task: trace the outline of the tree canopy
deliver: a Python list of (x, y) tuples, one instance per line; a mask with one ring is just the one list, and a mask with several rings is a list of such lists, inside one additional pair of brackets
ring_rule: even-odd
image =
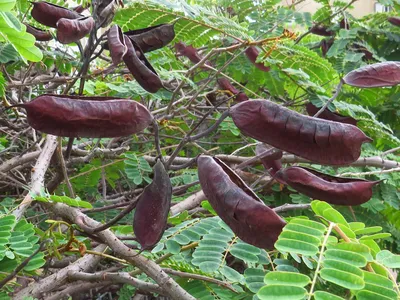
[(0, 299), (152, 299), (156, 297), (171, 299), (398, 299), (400, 295), (397, 274), (400, 263), (399, 245), (400, 187), (400, 100), (400, 0), (379, 0), (388, 10), (356, 18), (350, 13), (355, 0), (339, 1), (315, 0), (320, 6), (314, 13), (299, 10), (305, 1), (256, 0), (165, 0), (127, 1), (119, 0), (30, 2), (26, 0), (0, 0), (0, 93), (2, 98), (0, 126)]

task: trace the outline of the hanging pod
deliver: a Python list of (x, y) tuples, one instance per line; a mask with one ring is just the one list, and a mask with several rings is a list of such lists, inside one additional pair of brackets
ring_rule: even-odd
[(202, 187), (203, 191), (211, 205), (220, 217), (232, 230), (240, 239), (252, 245), (262, 248), (272, 249), (286, 222), (271, 209), (262, 202), (257, 196), (230, 168), (217, 158), (202, 155), (197, 159), (199, 180)]
[[(317, 117), (322, 119), (329, 120), (342, 123), (350, 124), (356, 126), (357, 126), (357, 120), (349, 116), (343, 116), (337, 113), (332, 112), (327, 108)], [(314, 105), (312, 103), (308, 103), (306, 106), (306, 110), (309, 115), (312, 116), (316, 114), (319, 110), (321, 108), (318, 108)]]
[(79, 41), (81, 39), (85, 36), (90, 33), (93, 28), (95, 24), (93, 17), (83, 17), (85, 18), (76, 19), (70, 20), (72, 19), (61, 18), (57, 23), (57, 38), (60, 43), (66, 44)]
[(290, 167), (288, 168), (282, 169), (275, 174), (275, 178), (278, 182), (286, 184), (299, 192), (312, 198), (325, 201), (331, 204), (338, 205), (352, 206), (362, 204), (368, 201), (372, 196), (372, 187), (381, 181), (370, 181), (359, 179), (337, 177), (321, 173), (314, 170), (302, 167)]
[(263, 63), (256, 63), (257, 58), (259, 54), (259, 52), (257, 48), (253, 46), (249, 46), (245, 51), (245, 53), (250, 62), (255, 65), (255, 67), (262, 71), (267, 72), (271, 71), (270, 70), (270, 67), (265, 66)]
[(159, 89), (163, 87), (162, 83), (158, 75), (154, 69), (148, 61), (144, 55), (143, 51), (139, 48), (135, 42), (125, 35), (124, 36), (124, 40), (127, 47), (127, 51), (123, 58), (126, 65), (133, 76), (135, 78), (142, 88), (151, 93), (156, 93)]
[(124, 37), (120, 28), (118, 25), (113, 25), (109, 30), (107, 35), (108, 41), (108, 47), (110, 51), (110, 55), (112, 59), (114, 65), (118, 65), (123, 59), (123, 56), (126, 54), (127, 50), (127, 46), (126, 48)]
[[(192, 63), (196, 64), (199, 63), (202, 59), (203, 57), (199, 54), (197, 49), (190, 45), (188, 46), (184, 43), (182, 42), (180, 42), (175, 44), (175, 49), (177, 50), (178, 54), (187, 57)], [(206, 64), (210, 66), (212, 66), (211, 62), (207, 61), (203, 64)]]
[(266, 143), (272, 146), (299, 156), (317, 163), (332, 165), (346, 165), (355, 161), (359, 158), (361, 151), (361, 144), (372, 141), (373, 140), (368, 137), (359, 129), (353, 125), (340, 123), (311, 117), (303, 115), (283, 107), (267, 100), (250, 100), (237, 104), (230, 109), (230, 113), (233, 120), (242, 133), (255, 139)]
[(171, 42), (175, 37), (174, 24), (162, 24), (146, 28), (128, 31), (123, 33), (126, 35), (136, 42), (136, 43), (142, 50), (145, 53), (159, 49), (165, 46)]
[(352, 86), (365, 88), (378, 87), (386, 87), (395, 85), (400, 84), (400, 62), (394, 61), (388, 61), (386, 62), (378, 63), (365, 66), (352, 71), (347, 74), (343, 79), (344, 83)]
[(135, 235), (143, 250), (151, 248), (159, 242), (165, 230), (172, 197), (172, 186), (167, 172), (161, 160), (158, 160), (153, 168), (154, 173), (153, 182), (145, 188), (138, 201), (134, 216), (133, 227)]
[(70, 137), (88, 137), (92, 138), (125, 136), (137, 133), (145, 129), (153, 121), (153, 117), (146, 107), (135, 101), (127, 99), (117, 99), (109, 97), (88, 97), (48, 94), (44, 94), (27, 103), (15, 105), (14, 107), (21, 107), (26, 109), (27, 113), (27, 119), (30, 126), (39, 131), (57, 136)]
[(327, 27), (320, 25), (315, 25), (309, 29), (311, 33), (322, 36), (331, 36), (335, 34), (335, 32), (333, 31), (328, 30)]
[(388, 20), (391, 24), (396, 26), (400, 26), (400, 17), (389, 17)]
[(57, 23), (61, 18), (70, 19), (77, 19), (83, 16), (72, 10), (56, 5), (47, 2), (41, 1), (39, 2), (30, 2), (34, 5), (31, 11), (31, 16), (38, 22), (44, 25), (55, 28), (57, 27)]
[(33, 35), (37, 41), (49, 41), (53, 39), (53, 37), (50, 32), (46, 31), (40, 29), (30, 25), (26, 23), (23, 24), (26, 26), (26, 32), (27, 32)]
[(245, 93), (241, 92), (234, 87), (229, 81), (228, 79), (224, 78), (219, 78), (217, 81), (217, 82), (220, 87), (221, 88), (230, 92), (234, 95), (236, 95), (235, 100), (238, 102), (242, 102), (250, 99), (248, 97)]

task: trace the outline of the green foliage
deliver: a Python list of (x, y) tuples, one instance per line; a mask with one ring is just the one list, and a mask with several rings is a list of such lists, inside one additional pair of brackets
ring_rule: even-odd
[(138, 157), (135, 153), (131, 152), (126, 152), (124, 155), (126, 159), (124, 160), (125, 168), (125, 172), (128, 178), (129, 179), (136, 185), (140, 185), (144, 181), (145, 181), (149, 183), (151, 181), (149, 177), (148, 178), (148, 174), (152, 172), (152, 169), (146, 160), (141, 156)]
[[(29, 223), (25, 220), (21, 220), (17, 222), (13, 215), (5, 216), (3, 215), (0, 219), (0, 268), (1, 270), (0, 279), (3, 279), (7, 274), (12, 272), (23, 260), (33, 254), (39, 247), (38, 243), (39, 237), (35, 235), (35, 228), (33, 224)], [(36, 273), (35, 271), (41, 268), (45, 264), (44, 253), (39, 251), (28, 263), (21, 271), (20, 274), (31, 275)], [(12, 287), (15, 283), (10, 282), (7, 286)]]

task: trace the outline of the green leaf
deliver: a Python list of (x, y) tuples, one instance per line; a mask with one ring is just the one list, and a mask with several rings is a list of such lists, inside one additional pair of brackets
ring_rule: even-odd
[(3, 12), (7, 11), (11, 11), (15, 5), (16, 1), (14, 0), (0, 0), (0, 11)]
[(392, 235), (389, 233), (378, 233), (376, 234), (364, 236), (361, 237), (360, 240), (365, 240), (374, 239), (372, 240), (379, 239), (384, 239), (389, 237)]
[(348, 251), (335, 249), (329, 249), (325, 251), (325, 259), (332, 259), (343, 262), (349, 264), (350, 264), (356, 267), (364, 267), (367, 263), (366, 257), (362, 255), (355, 252)]
[(46, 261), (44, 258), (44, 253), (39, 253), (33, 257), (24, 268), (25, 271), (33, 271), (38, 269), (42, 267), (46, 262)]
[(261, 300), (280, 300), (278, 299), (287, 300), (300, 300), (304, 298), (306, 296), (307, 292), (304, 288), (297, 286), (270, 285), (262, 287), (258, 292), (257, 295)]
[(317, 300), (344, 300), (344, 299), (340, 297), (327, 292), (321, 291), (315, 291), (314, 294), (314, 299)]
[(383, 250), (376, 255), (376, 260), (385, 266), (391, 268), (400, 268), (400, 255), (396, 255), (387, 250)]
[(322, 279), (323, 279), (336, 284), (345, 288), (356, 290), (362, 289), (365, 285), (362, 277), (357, 276), (347, 272), (338, 270), (337, 269), (327, 268), (323, 268), (320, 273)]
[(287, 239), (283, 239), (279, 238), (277, 242), (275, 244), (275, 248), (283, 252), (290, 252), (297, 253), (302, 255), (311, 256), (315, 255), (318, 251), (318, 246), (316, 246), (310, 243), (295, 240)]
[(264, 280), (265, 284), (270, 285), (283, 285), (290, 286), (288, 285), (303, 287), (311, 283), (311, 281), (309, 277), (305, 275), (297, 273), (287, 272), (280, 272), (274, 271), (276, 272), (270, 272), (266, 274)]
[(375, 226), (371, 227), (368, 227), (353, 231), (358, 235), (361, 235), (374, 233), (378, 232), (382, 230), (382, 227), (380, 226)]
[(90, 209), (94, 207), (88, 202), (82, 200), (78, 197), (74, 199), (67, 196), (63, 196), (51, 195), (47, 198), (48, 197), (35, 197), (35, 201), (46, 202), (63, 203), (70, 206), (75, 207), (87, 208)]
[(250, 291), (254, 293), (257, 293), (262, 286), (264, 286), (264, 282), (263, 280), (265, 275), (265, 271), (261, 269), (251, 268), (247, 268), (244, 273), (246, 284)]
[(378, 294), (370, 291), (362, 291), (358, 292), (356, 297), (357, 299), (358, 300), (392, 300), (397, 298), (391, 298), (381, 295)]

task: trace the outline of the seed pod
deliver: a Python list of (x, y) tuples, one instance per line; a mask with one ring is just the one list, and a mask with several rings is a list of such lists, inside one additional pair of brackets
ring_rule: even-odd
[(159, 159), (154, 166), (154, 175), (152, 183), (147, 186), (144, 190), (138, 201), (134, 216), (133, 227), (135, 235), (143, 250), (151, 248), (157, 244), (161, 238), (165, 230), (167, 223), (168, 214), (170, 207), (172, 195), (172, 188), (170, 180), (162, 162)]
[[(178, 54), (187, 57), (192, 63), (196, 64), (200, 62), (202, 58), (198, 52), (197, 49), (190, 45), (188, 47), (185, 43), (181, 42), (180, 42), (175, 44), (175, 48), (178, 52)], [(206, 60), (205, 64), (211, 66), (212, 66), (211, 62), (207, 61)]]
[(93, 28), (95, 24), (93, 17), (83, 17), (85, 18), (71, 20), (63, 18), (57, 22), (57, 38), (60, 43), (66, 44), (76, 42), (81, 39), (85, 36), (90, 33)]
[(267, 72), (271, 71), (270, 70), (270, 67), (268, 67), (261, 63), (256, 63), (256, 60), (259, 54), (259, 52), (257, 48), (253, 46), (249, 46), (245, 51), (245, 53), (248, 58), (255, 66), (257, 68), (262, 71)]
[(107, 27), (112, 21), (115, 15), (118, 5), (117, 1), (113, 0), (101, 0), (98, 7), (97, 14), (97, 15), (99, 22), (103, 28)]
[(390, 23), (396, 26), (400, 26), (400, 17), (389, 17), (388, 20)]
[(373, 141), (355, 126), (306, 116), (290, 110), (267, 100), (250, 100), (237, 104), (230, 109), (230, 113), (233, 120), (242, 133), (260, 141), (264, 142), (282, 150), (289, 152), (317, 163), (333, 165), (346, 165), (357, 160), (360, 155), (362, 143)]
[[(127, 51), (123, 58), (126, 65), (133, 76), (142, 87), (147, 91), (151, 93), (156, 93), (159, 89), (163, 87), (162, 83), (158, 75), (154, 69), (148, 61), (144, 55), (141, 49), (137, 46), (135, 42), (128, 37), (124, 36), (125, 45), (127, 46)], [(140, 55), (138, 56), (137, 51)]]
[(161, 24), (156, 26), (124, 32), (124, 34), (129, 36), (133, 40), (134, 40), (144, 53), (159, 49), (165, 46), (171, 42), (175, 37), (174, 24)]
[(311, 26), (310, 31), (311, 33), (322, 36), (331, 36), (335, 34), (335, 32), (333, 31), (328, 30), (327, 27), (320, 25), (316, 25), (312, 27)]
[[(349, 116), (343, 116), (337, 113), (332, 112), (328, 109), (326, 109), (317, 117), (319, 118), (332, 121), (349, 124), (356, 126), (358, 121), (355, 119)], [(316, 114), (319, 110), (321, 108), (318, 108), (311, 103), (306, 104), (306, 110), (309, 115), (312, 116)]]
[(33, 6), (31, 13), (31, 15), (35, 20), (44, 25), (55, 28), (57, 27), (57, 23), (61, 18), (70, 19), (77, 19), (83, 16), (76, 12), (63, 7), (42, 1), (40, 2), (32, 2)]
[(130, 135), (142, 131), (153, 121), (153, 117), (146, 107), (139, 103), (128, 99), (117, 99), (109, 97), (86, 97), (48, 94), (44, 94), (27, 103), (16, 105), (14, 106), (26, 108), (27, 112), (29, 125), (35, 129), (42, 132), (59, 136), (70, 137), (117, 137)]
[(340, 28), (344, 29), (349, 30), (350, 28), (349, 20), (345, 18), (343, 18), (340, 22)]
[(364, 67), (359, 68), (348, 73), (343, 79), (346, 84), (357, 87), (365, 87), (369, 88), (374, 87), (383, 87), (392, 86), (396, 85), (400, 83), (400, 62), (394, 61), (385, 62), (368, 65)]
[(322, 200), (335, 205), (343, 205), (350, 206), (363, 204), (369, 200), (372, 196), (372, 187), (381, 181), (370, 181), (359, 179), (337, 177), (321, 173), (311, 169), (300, 167), (290, 167), (288, 168), (282, 169), (276, 173), (275, 178), (280, 181), (285, 183), (294, 189), (314, 199)]
[(49, 41), (53, 39), (53, 37), (50, 32), (46, 31), (40, 29), (30, 25), (26, 23), (23, 24), (26, 26), (26, 32), (27, 32), (33, 35), (37, 41)]
[(226, 78), (220, 78), (217, 80), (218, 84), (222, 89), (227, 90), (233, 94), (236, 95), (235, 99), (237, 102), (241, 102), (245, 101), (249, 99), (245, 93), (241, 92), (234, 87)]
[(256, 155), (259, 156), (262, 163), (266, 170), (268, 170), (271, 175), (273, 175), (279, 170), (282, 168), (281, 157), (282, 159), (283, 154), (281, 150), (275, 148), (268, 145), (262, 143), (258, 143), (256, 146)]
[(320, 44), (321, 48), (321, 51), (324, 58), (333, 44), (334, 43), (334, 39), (333, 38), (328, 40), (324, 39), (322, 40)]
[(264, 204), (257, 196), (230, 168), (217, 158), (202, 155), (198, 159), (198, 171), (200, 183), (207, 198), (214, 209), (221, 218), (233, 231), (242, 240), (252, 245), (262, 248), (272, 249), (278, 237), (286, 223), (282, 218), (278, 216), (275, 212)]
[(127, 51), (127, 48), (125, 44), (124, 37), (120, 28), (118, 25), (113, 25), (109, 30), (107, 35), (108, 39), (108, 43), (110, 51), (110, 54), (114, 65), (117, 65), (122, 61), (123, 57)]

